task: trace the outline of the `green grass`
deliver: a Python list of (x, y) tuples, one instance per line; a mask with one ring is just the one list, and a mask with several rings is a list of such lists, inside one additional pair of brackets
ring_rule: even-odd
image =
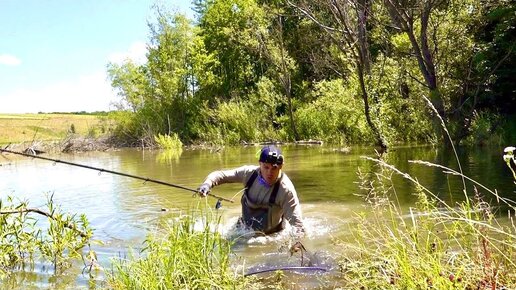
[[(219, 223), (218, 217), (208, 218), (210, 214), (203, 215), (189, 214), (178, 218), (165, 229), (165, 234), (158, 234), (150, 235), (146, 240), (144, 249), (140, 254), (132, 253), (126, 258), (115, 259), (112, 264), (113, 270), (107, 280), (107, 284), (110, 289), (244, 289), (248, 283), (243, 274), (235, 272), (230, 265), (231, 243), (222, 237), (217, 231)], [(198, 230), (194, 229), (194, 224), (197, 219), (202, 219), (202, 228)]]

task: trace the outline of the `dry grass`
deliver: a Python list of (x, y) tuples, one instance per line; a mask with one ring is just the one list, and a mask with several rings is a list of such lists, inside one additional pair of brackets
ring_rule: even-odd
[(44, 141), (59, 140), (72, 133), (82, 136), (87, 136), (94, 137), (106, 131), (106, 122), (101, 116), (72, 114), (0, 114), (0, 144), (30, 142), (35, 140)]

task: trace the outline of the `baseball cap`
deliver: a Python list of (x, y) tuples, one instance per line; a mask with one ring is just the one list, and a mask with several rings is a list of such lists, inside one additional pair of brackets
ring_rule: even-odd
[(284, 160), (284, 158), (280, 149), (273, 145), (267, 145), (262, 148), (260, 153), (259, 162), (270, 163), (274, 165), (282, 165)]

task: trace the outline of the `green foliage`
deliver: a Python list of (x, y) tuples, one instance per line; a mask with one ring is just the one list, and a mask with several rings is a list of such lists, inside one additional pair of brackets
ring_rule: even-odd
[(503, 133), (499, 126), (498, 126), (501, 122), (501, 116), (498, 114), (492, 113), (488, 111), (483, 111), (477, 112), (476, 110), (473, 114), (468, 136), (464, 141), (464, 144), (471, 145), (486, 145), (490, 143), (495, 144), (500, 144), (502, 141), (502, 137)]
[(333, 81), (322, 81), (316, 85), (313, 92), (315, 101), (309, 104), (304, 105), (296, 111), (296, 120), (301, 139), (319, 139), (334, 143), (341, 144), (358, 143), (371, 140), (371, 136), (364, 117), (361, 111), (362, 106), (361, 100), (357, 98), (353, 92), (352, 88), (346, 87), (342, 80), (335, 80)]
[(259, 115), (254, 112), (248, 103), (242, 102), (233, 101), (225, 103), (220, 103), (210, 115), (212, 123), (211, 127), (203, 137), (207, 140), (220, 140), (222, 144), (238, 144), (241, 142), (252, 142), (256, 140), (259, 135)]
[(111, 289), (243, 289), (247, 283), (242, 274), (233, 272), (230, 267), (230, 242), (224, 239), (218, 231), (219, 223), (219, 218), (215, 217), (208, 218), (195, 214), (178, 217), (166, 230), (164, 236), (156, 235), (150, 236), (146, 239), (144, 249), (140, 255), (132, 254), (126, 259), (118, 259), (113, 261), (113, 272), (108, 277), (108, 284)]
[(177, 150), (182, 148), (183, 144), (176, 133), (175, 133), (171, 135), (165, 135), (159, 134), (155, 136), (154, 137), (155, 140), (159, 147), (163, 149), (172, 149)]
[[(14, 203), (12, 197), (7, 197), (6, 201), (0, 199), (0, 265), (0, 278), (3, 279), (15, 270), (34, 266), (35, 259), (41, 259), (52, 264), (55, 272), (62, 272), (71, 265), (70, 260), (80, 258), (82, 248), (89, 244), (92, 233), (89, 223), (84, 214), (79, 217), (63, 213), (54, 203), (51, 195), (47, 202), (47, 211), (29, 208), (27, 202)], [(40, 220), (31, 215), (38, 214), (48, 217), (48, 223), (46, 229), (40, 226)]]
[(258, 52), (260, 32), (265, 31), (266, 25), (264, 12), (255, 0), (241, 0), (233, 1), (222, 0), (206, 2), (206, 8), (203, 15), (201, 15), (199, 25), (201, 29), (200, 33), (207, 51), (215, 61), (211, 63), (213, 75), (216, 80), (210, 87), (210, 91), (205, 92), (211, 97), (220, 98), (227, 100), (235, 96), (244, 95), (252, 89), (255, 83), (261, 76), (261, 70)]
[(196, 55), (196, 40), (192, 24), (185, 16), (178, 14), (170, 14), (158, 7), (157, 12), (157, 23), (151, 24), (151, 42), (148, 47), (147, 64), (137, 65), (129, 61), (121, 65), (110, 64), (109, 71), (113, 87), (117, 88), (121, 97), (120, 108), (129, 112), (114, 115), (119, 124), (115, 134), (121, 138), (134, 138), (129, 142), (141, 141), (152, 144), (154, 140), (154, 135), (172, 132), (177, 132), (181, 139), (188, 140), (192, 138), (196, 123), (195, 117), (198, 111), (198, 101), (194, 96), (197, 85), (194, 73), (194, 68), (199, 69), (199, 64), (192, 62), (200, 58), (191, 57)]
[(379, 128), (387, 139), (389, 144), (401, 144), (409, 142), (432, 142), (433, 129), (431, 125), (432, 123), (427, 105), (421, 97), (424, 93), (421, 89), (419, 84), (408, 78), (408, 74), (404, 67), (399, 63), (403, 60), (398, 60), (379, 54), (377, 57), (377, 61), (372, 67), (370, 77), (368, 84), (370, 88), (371, 96), (377, 101), (372, 106), (372, 111)]
[[(345, 30), (341, 23), (333, 17), (327, 2), (316, 0), (312, 9), (319, 22), (305, 16), (301, 10), (281, 1), (229, 0), (198, 1), (194, 4), (199, 13), (195, 23), (180, 14), (172, 13), (160, 5), (156, 9), (156, 21), (151, 23), (146, 63), (109, 64), (108, 70), (113, 86), (121, 97), (120, 108), (128, 112), (113, 115), (118, 122), (113, 134), (131, 144), (153, 144), (155, 135), (176, 132), (184, 143), (203, 142), (226, 144), (267, 140), (290, 141), (297, 139), (320, 139), (340, 143), (369, 143), (384, 140), (391, 144), (410, 142), (435, 142), (440, 135), (424, 104), (423, 97), (429, 97), (449, 123), (455, 139), (476, 139), (473, 135), (483, 127), (474, 112), (504, 116), (514, 110), (513, 82), (514, 68), (514, 4), (508, 0), (494, 1), (465, 0), (435, 3), (425, 0), (415, 3), (415, 10), (403, 3), (396, 4), (413, 19), (407, 23), (411, 28), (401, 27), (385, 2), (374, 2), (368, 15), (365, 35), (366, 61), (362, 71), (372, 123), (364, 123), (366, 104), (359, 97), (363, 96), (357, 63), (361, 61), (357, 48), (358, 42), (346, 43), (342, 36), (328, 32)], [(349, 10), (345, 16), (352, 28), (357, 26), (356, 10)], [(421, 27), (424, 8), (430, 8), (428, 27)], [(292, 4), (303, 6), (306, 1), (292, 1)], [(342, 85), (334, 85), (335, 80), (342, 80)], [(373, 134), (367, 130), (375, 129), (379, 132)], [(421, 55), (422, 48), (430, 55)], [(408, 31), (412, 31), (414, 38), (409, 37)]]
[(516, 17), (513, 16), (516, 11), (516, 4), (512, 1), (505, 0), (495, 1), (486, 1), (478, 10), (480, 17), (475, 18), (471, 25), (475, 38), (475, 53), (472, 59), (472, 76), (469, 78), (474, 81), (470, 95), (478, 98), (479, 106), (493, 108), (505, 114), (512, 114), (516, 106), (516, 96), (514, 93), (514, 76), (516, 73), (516, 37), (514, 32), (516, 25)]

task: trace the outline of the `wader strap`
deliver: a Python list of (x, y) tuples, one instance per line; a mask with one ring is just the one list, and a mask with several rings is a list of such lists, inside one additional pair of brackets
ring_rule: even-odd
[(250, 188), (257, 177), (258, 176), (258, 172), (255, 170), (252, 174), (250, 178), (249, 179), (246, 184), (246, 188), (244, 192), (244, 194), (247, 198), (248, 197), (248, 193)]
[(278, 192), (280, 183), (281, 181), (281, 176), (276, 182), (272, 192), (271, 193), (269, 200), (269, 204), (271, 207), (274, 203), (275, 204), (276, 197)]
[[(269, 199), (269, 209), (268, 211), (269, 219), (270, 221), (270, 216), (272, 213), (272, 209), (275, 204), (275, 202), (279, 188), (283, 174), (281, 174), (280, 178), (276, 181), (275, 185)], [(282, 215), (280, 223), (275, 226), (267, 231), (266, 234), (270, 234), (273, 233), (278, 232), (284, 229), (285, 220), (283, 216), (284, 215)]]

